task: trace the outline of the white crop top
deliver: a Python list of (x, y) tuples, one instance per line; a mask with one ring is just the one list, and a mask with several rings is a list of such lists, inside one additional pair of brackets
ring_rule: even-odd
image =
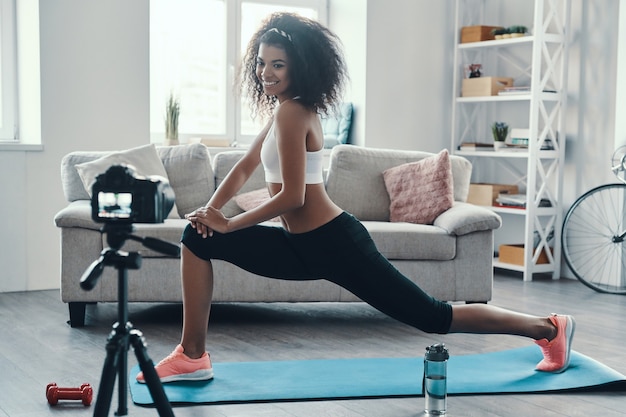
[[(283, 183), (282, 174), (280, 168), (275, 131), (273, 122), (263, 143), (260, 154), (265, 173), (265, 181), (271, 183)], [(305, 184), (318, 184), (323, 182), (323, 149), (312, 152), (306, 152), (306, 161)]]

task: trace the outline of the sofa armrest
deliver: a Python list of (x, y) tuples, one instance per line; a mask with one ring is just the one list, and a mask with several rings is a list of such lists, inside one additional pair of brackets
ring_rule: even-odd
[(434, 225), (446, 230), (449, 234), (453, 234), (459, 236), (477, 231), (481, 231), (498, 229), (502, 223), (501, 217), (492, 211), (488, 209), (467, 203), (455, 201), (453, 207), (443, 213), (435, 219)]
[(76, 200), (69, 204), (55, 215), (54, 222), (57, 227), (75, 227), (94, 230), (100, 230), (103, 225), (93, 221), (91, 217), (91, 204), (90, 200)]

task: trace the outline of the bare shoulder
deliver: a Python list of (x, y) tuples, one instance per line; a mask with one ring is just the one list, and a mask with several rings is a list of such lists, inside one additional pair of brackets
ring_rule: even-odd
[(280, 122), (285, 121), (299, 121), (303, 122), (308, 120), (315, 115), (314, 111), (307, 107), (297, 100), (288, 100), (280, 104), (275, 114), (275, 119)]

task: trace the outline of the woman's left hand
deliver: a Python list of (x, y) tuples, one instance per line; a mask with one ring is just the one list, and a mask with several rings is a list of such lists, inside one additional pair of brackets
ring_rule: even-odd
[(204, 224), (209, 230), (208, 236), (212, 236), (213, 230), (223, 234), (228, 232), (229, 219), (225, 217), (221, 211), (212, 207), (202, 207), (187, 215), (186, 217), (189, 221)]

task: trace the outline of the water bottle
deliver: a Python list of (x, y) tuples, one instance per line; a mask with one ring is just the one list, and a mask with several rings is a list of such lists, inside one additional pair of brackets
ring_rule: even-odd
[(424, 367), (423, 388), (425, 399), (425, 413), (431, 415), (443, 415), (446, 413), (447, 399), (447, 361), (450, 355), (444, 343), (437, 343), (426, 348), (426, 352), (424, 360)]

